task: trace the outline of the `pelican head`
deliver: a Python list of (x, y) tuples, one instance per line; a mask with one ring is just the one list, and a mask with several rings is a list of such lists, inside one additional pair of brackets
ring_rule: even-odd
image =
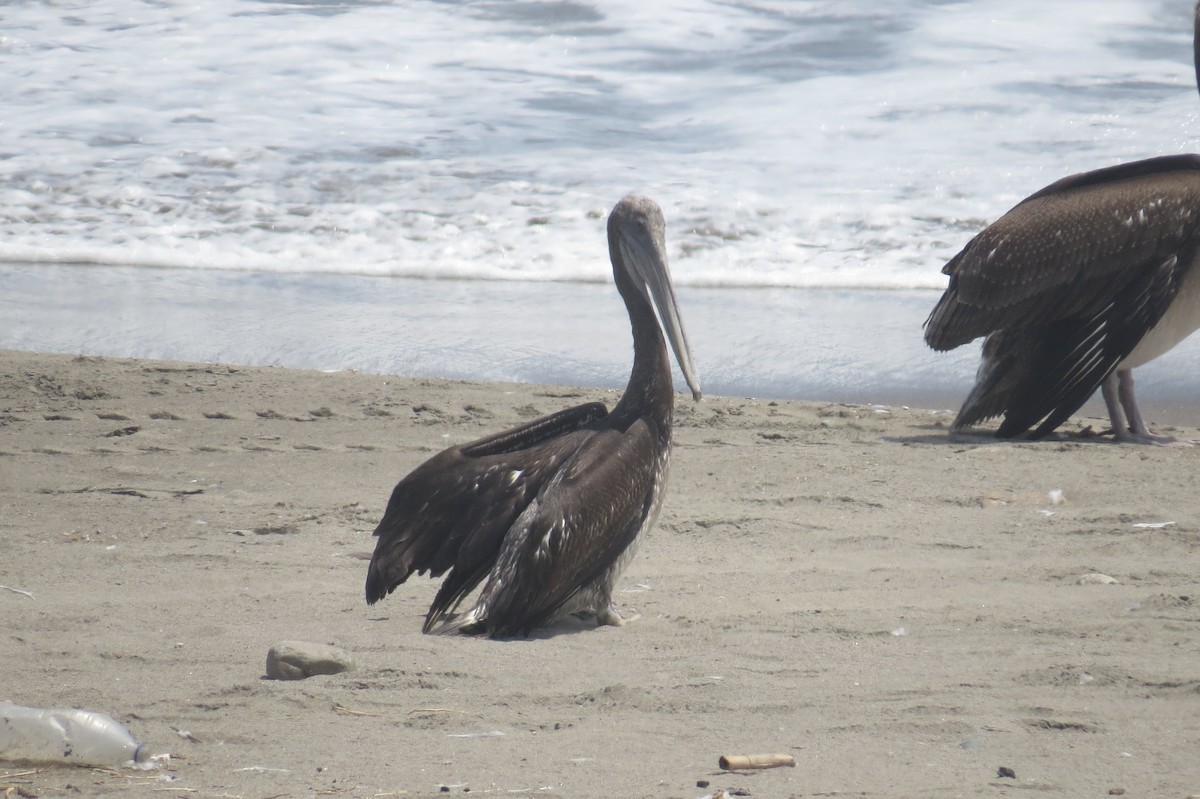
[(694, 400), (702, 397), (699, 379), (672, 285), (667, 261), (665, 238), (665, 219), (659, 206), (652, 199), (636, 196), (626, 196), (614, 207), (608, 218), (608, 235), (615, 268), (624, 270), (637, 290), (655, 309)]

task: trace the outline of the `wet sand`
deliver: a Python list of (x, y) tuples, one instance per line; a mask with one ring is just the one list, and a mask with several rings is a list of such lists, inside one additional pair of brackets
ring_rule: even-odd
[[(661, 518), (619, 585), (619, 602), (640, 617), (619, 629), (573, 624), (518, 642), (425, 636), (418, 629), (438, 583), (419, 577), (373, 608), (361, 599), (371, 536), (394, 482), (433, 452), (574, 403), (617, 398), (602, 390), (0, 351), (0, 586), (0, 698), (31, 706), (79, 706), (109, 711), (153, 749), (173, 755), (166, 769), (144, 772), (0, 764), (0, 786), (41, 796), (203, 797), (520, 795), (555, 797), (699, 797), (722, 789), (756, 797), (1186, 796), (1200, 793), (1200, 502), (1197, 497), (1200, 450), (1122, 446), (1092, 439), (1015, 443), (946, 432), (950, 414), (906, 408), (710, 397), (697, 405), (679, 395), (672, 479)], [(272, 643), (291, 639), (336, 644), (357, 656), (357, 671), (293, 682), (264, 680), (264, 658)], [(721, 754), (790, 753), (797, 767), (739, 774), (719, 770)]]

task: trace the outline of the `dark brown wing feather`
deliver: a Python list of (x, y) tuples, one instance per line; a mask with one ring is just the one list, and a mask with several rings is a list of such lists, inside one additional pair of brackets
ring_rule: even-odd
[(957, 429), (1003, 414), (1005, 418), (996, 435), (1010, 438), (1037, 426), (1034, 437), (1045, 436), (1078, 410), (1164, 313), (1175, 295), (1179, 280), (1177, 260), (1173, 256), (1154, 268), (1136, 269), (1139, 278), (1094, 315), (1063, 318), (1041, 326), (1017, 326), (991, 333), (984, 342), (980, 368), (974, 386), (952, 426)]
[(654, 500), (658, 453), (658, 430), (642, 418), (623, 431), (611, 430), (598, 431), (547, 483), (516, 522), (478, 604), (489, 635), (500, 637), (526, 634), (555, 615), (575, 594), (601, 577), (634, 540), (646, 520)]
[(1028, 387), (1018, 391), (998, 434), (1007, 437), (1017, 435), (1036, 424), (1035, 438), (1051, 432), (1082, 406), (1108, 376), (1162, 317), (1176, 294), (1181, 276), (1178, 259), (1171, 257), (1157, 265), (1138, 269), (1138, 278), (1097, 314), (1087, 318), (1062, 320), (1051, 325), (1037, 351), (1037, 360), (1027, 374)]
[(383, 518), (374, 533), (378, 538), (365, 586), (367, 602), (373, 603), (384, 597), (415, 572), (438, 576), (453, 568), (438, 596), (449, 603), (468, 593), (490, 569), (506, 531), (547, 481), (591, 433), (585, 428), (608, 415), (602, 403), (588, 403), (540, 418), (523, 426), (443, 451), (417, 467), (395, 486)]

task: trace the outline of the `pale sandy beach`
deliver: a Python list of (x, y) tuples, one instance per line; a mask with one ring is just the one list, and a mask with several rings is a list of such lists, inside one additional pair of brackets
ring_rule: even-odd
[[(0, 687), (0, 697), (29, 706), (94, 708), (111, 713), (154, 750), (172, 754), (167, 768), (146, 772), (0, 764), (0, 792), (13, 796), (247, 797), (390, 796), (700, 797), (721, 790), (752, 797), (1200, 796), (1200, 450), (1122, 446), (1091, 440), (1015, 443), (946, 433), (949, 414), (905, 408), (678, 396), (674, 470), (662, 516), (619, 585), (619, 602), (641, 616), (620, 629), (565, 626), (527, 641), (422, 636), (419, 625), (438, 583), (419, 577), (373, 608), (361, 596), (372, 532), (395, 481), (433, 452), (574, 403), (616, 399), (612, 391), (0, 351)], [(288, 683), (263, 679), (267, 649), (288, 638), (337, 645), (355, 654), (358, 670)], [(721, 754), (793, 754), (796, 767), (730, 774), (717, 768)]]

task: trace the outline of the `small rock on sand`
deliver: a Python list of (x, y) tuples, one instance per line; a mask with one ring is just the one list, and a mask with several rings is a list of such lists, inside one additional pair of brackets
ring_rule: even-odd
[(266, 661), (266, 675), (268, 679), (287, 680), (298, 680), (321, 674), (335, 674), (356, 669), (356, 663), (352, 655), (345, 650), (335, 646), (301, 641), (281, 641), (270, 647)]

